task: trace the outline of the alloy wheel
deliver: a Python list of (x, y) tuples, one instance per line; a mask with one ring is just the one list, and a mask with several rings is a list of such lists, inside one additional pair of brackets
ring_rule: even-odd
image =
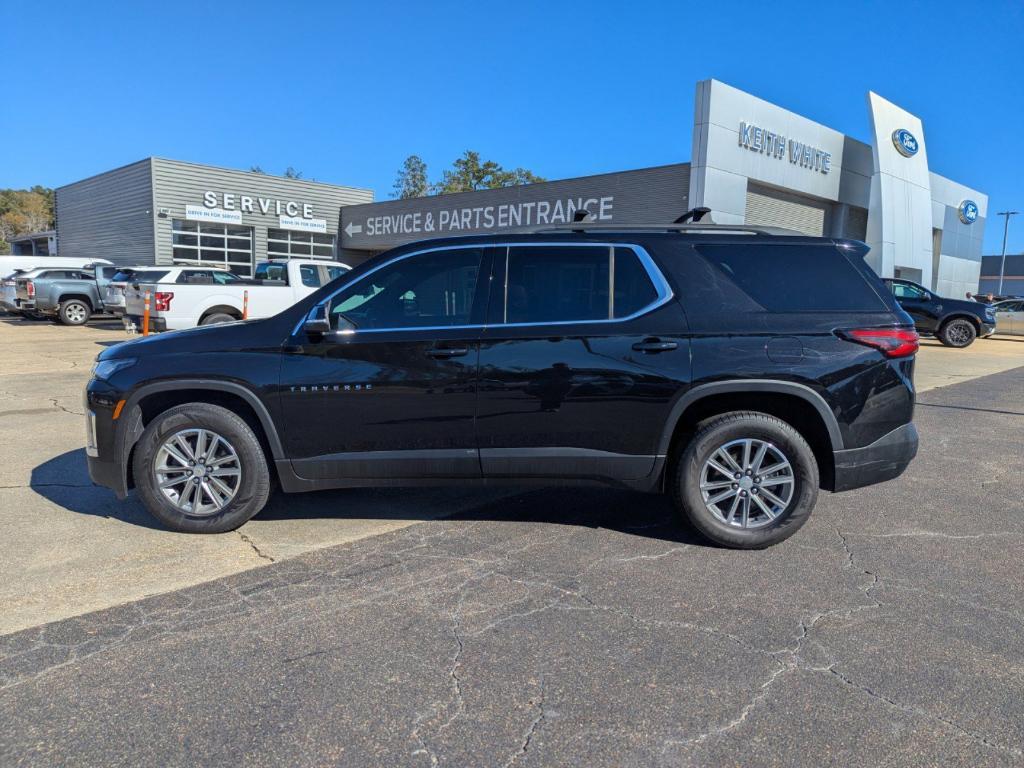
[(728, 525), (745, 529), (759, 528), (770, 524), (786, 511), (793, 499), (795, 478), (793, 467), (783, 452), (774, 443), (752, 438), (729, 441), (716, 449), (704, 463), (700, 476), (700, 491), (706, 507), (717, 520)]
[(953, 323), (947, 330), (947, 336), (950, 342), (957, 346), (965, 345), (971, 341), (972, 336), (970, 327), (965, 323)]
[(162, 495), (179, 510), (191, 516), (205, 517), (218, 513), (234, 499), (241, 485), (242, 475), (239, 457), (233, 446), (221, 436), (207, 429), (195, 428), (180, 431), (166, 438), (157, 451), (153, 466), (153, 472), (157, 487)]

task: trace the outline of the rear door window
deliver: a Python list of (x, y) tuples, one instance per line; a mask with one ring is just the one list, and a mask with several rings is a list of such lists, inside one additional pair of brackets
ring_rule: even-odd
[(698, 244), (694, 249), (713, 266), (718, 274), (733, 283), (765, 310), (780, 312), (886, 311), (885, 303), (865, 277), (837, 247), (831, 245), (743, 244)]
[(556, 322), (583, 322), (625, 318), (642, 311), (658, 299), (658, 291), (633, 248), (606, 246), (513, 246), (508, 252), (504, 322), (510, 324), (540, 324)]
[(321, 284), (318, 268), (313, 265), (300, 265), (300, 274), (302, 285), (309, 287), (319, 287)]
[(333, 280), (339, 277), (349, 271), (347, 268), (338, 266), (328, 266), (327, 269), (330, 279)]

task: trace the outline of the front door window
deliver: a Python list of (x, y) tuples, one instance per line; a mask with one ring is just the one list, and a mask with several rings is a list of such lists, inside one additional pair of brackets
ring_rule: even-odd
[(345, 321), (357, 330), (383, 330), (457, 327), (471, 324), (483, 250), (470, 248), (433, 251), (399, 260), (372, 273), (338, 293), (331, 301), (332, 325), (336, 328)]

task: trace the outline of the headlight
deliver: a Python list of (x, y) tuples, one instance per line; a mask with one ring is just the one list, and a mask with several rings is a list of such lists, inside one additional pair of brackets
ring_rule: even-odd
[(95, 363), (92, 369), (93, 377), (100, 380), (108, 380), (112, 375), (118, 371), (129, 367), (135, 364), (136, 359), (130, 358), (117, 359), (100, 360)]

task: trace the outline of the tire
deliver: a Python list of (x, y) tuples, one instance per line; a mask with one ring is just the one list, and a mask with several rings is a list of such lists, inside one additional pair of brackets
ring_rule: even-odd
[[(819, 471), (813, 452), (805, 440), (792, 426), (773, 416), (756, 412), (731, 412), (714, 417), (703, 423), (672, 468), (669, 481), (674, 505), (698, 531), (711, 541), (730, 548), (757, 549), (777, 544), (795, 533), (806, 522), (815, 505), (819, 486)], [(727, 476), (710, 466), (709, 461), (722, 449), (742, 463), (747, 440), (752, 441), (749, 466), (753, 466), (761, 445), (767, 446), (760, 462), (761, 468), (781, 467), (783, 459), (789, 465), (762, 477), (753, 472), (748, 477), (745, 469), (739, 481), (735, 476), (735, 468), (724, 461), (717, 462), (734, 473)], [(734, 493), (715, 504), (716, 513), (709, 502), (728, 491)], [(728, 480), (724, 487), (702, 490), (702, 481), (721, 486)], [(750, 509), (744, 522), (743, 509), (746, 504)], [(781, 505), (771, 500), (769, 495), (787, 503)], [(763, 463), (771, 458), (769, 467)]]
[(91, 317), (92, 311), (86, 302), (76, 299), (70, 299), (60, 303), (60, 307), (58, 313), (58, 319), (61, 324), (72, 326), (78, 326), (85, 325)]
[(942, 344), (956, 348), (964, 348), (972, 344), (977, 335), (977, 330), (972, 322), (964, 318), (954, 318), (944, 323), (937, 335)]
[[(255, 515), (264, 507), (269, 496), (271, 480), (266, 458), (257, 436), (243, 419), (229, 409), (205, 403), (188, 403), (170, 409), (156, 417), (146, 428), (136, 446), (132, 465), (136, 487), (143, 502), (153, 516), (171, 530), (190, 533), (220, 533), (236, 529)], [(220, 440), (208, 458), (192, 471), (170, 454), (165, 446), (170, 445), (184, 459), (194, 459), (198, 429), (217, 436)], [(164, 491), (159, 488), (158, 474), (163, 481), (183, 479)], [(204, 446), (208, 448), (214, 441), (207, 436)], [(221, 486), (235, 490), (230, 497)], [(238, 469), (237, 476), (227, 474), (232, 469)], [(207, 470), (200, 466), (213, 461)], [(214, 500), (215, 496), (223, 502), (221, 507)], [(165, 473), (159, 473), (160, 466), (168, 469)]]
[(200, 325), (210, 325), (219, 323), (232, 322), (236, 321), (238, 319), (232, 315), (222, 312), (217, 312), (206, 316), (201, 320)]

